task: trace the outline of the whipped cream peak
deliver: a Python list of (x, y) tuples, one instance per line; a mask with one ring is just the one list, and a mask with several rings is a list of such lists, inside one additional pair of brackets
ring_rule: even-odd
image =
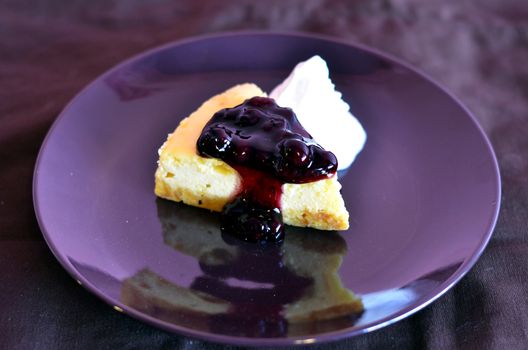
[(362, 149), (366, 141), (366, 133), (360, 123), (350, 112), (350, 107), (342, 98), (342, 94), (335, 90), (335, 86), (330, 79), (328, 66), (320, 56), (316, 55), (306, 61), (298, 63), (288, 77), (280, 84), (273, 89), (269, 96), (276, 100), (279, 106), (292, 108), (301, 124), (322, 147), (331, 152), (337, 157), (339, 170), (348, 168)]

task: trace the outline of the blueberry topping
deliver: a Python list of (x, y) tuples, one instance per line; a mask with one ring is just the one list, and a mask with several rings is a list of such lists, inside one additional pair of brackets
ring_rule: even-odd
[(245, 241), (254, 242), (280, 242), (284, 236), (284, 228), (280, 206), (281, 186), (285, 183), (308, 183), (333, 176), (337, 169), (337, 159), (332, 153), (325, 150), (315, 142), (299, 122), (291, 109), (279, 107), (273, 99), (265, 97), (253, 97), (238, 106), (218, 111), (205, 126), (197, 142), (197, 150), (201, 156), (219, 158), (232, 166), (242, 175), (242, 188), (237, 198), (225, 206), (222, 215), (222, 232), (231, 234)]
[(301, 125), (291, 109), (279, 107), (273, 99), (264, 97), (254, 97), (233, 108), (221, 110), (215, 114), (202, 131), (197, 143), (197, 148), (201, 156), (207, 156), (221, 159), (230, 164), (240, 165), (260, 170), (279, 179), (285, 183), (302, 183), (311, 182), (333, 176), (337, 169), (337, 158), (330, 152), (326, 151), (316, 143)]
[(283, 240), (284, 233), (282, 219), (282, 215), (279, 208), (270, 208), (253, 203), (247, 198), (239, 197), (225, 206), (221, 220), (221, 228), (222, 232), (228, 232), (240, 239), (244, 241), (253, 242), (274, 242)]

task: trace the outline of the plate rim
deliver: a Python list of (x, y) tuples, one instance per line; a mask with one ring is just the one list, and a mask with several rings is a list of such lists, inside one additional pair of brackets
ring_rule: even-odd
[[(367, 333), (389, 326), (423, 309), (441, 297), (464, 277), (475, 264), (487, 246), (497, 224), (501, 205), (501, 178), (499, 164), (491, 142), (473, 113), (452, 93), (441, 83), (413, 65), (393, 55), (356, 41), (327, 35), (294, 31), (254, 30), (240, 30), (236, 31), (225, 31), (186, 37), (149, 48), (118, 62), (110, 68), (95, 77), (72, 97), (54, 120), (41, 144), (34, 166), (32, 185), (32, 196), (35, 215), (46, 244), (60, 264), (77, 283), (119, 312), (158, 328), (174, 333), (197, 339), (232, 345), (253, 346), (288, 346), (326, 343)], [(375, 322), (368, 323), (360, 328), (349, 327), (334, 331), (311, 335), (277, 338), (260, 338), (232, 336), (197, 330), (163, 321), (125, 305), (118, 300), (114, 300), (98, 289), (95, 285), (84, 278), (54, 244), (42, 216), (37, 190), (39, 182), (39, 170), (46, 147), (57, 126), (65, 116), (72, 105), (95, 84), (120, 68), (165, 49), (207, 40), (234, 37), (238, 36), (270, 36), (320, 40), (335, 44), (348, 46), (378, 57), (405, 68), (424, 79), (449, 97), (469, 118), (485, 145), (492, 162), (494, 175), (496, 179), (495, 188), (497, 196), (494, 202), (494, 210), (481, 241), (474, 251), (464, 261), (446, 280), (430, 292), (418, 299), (410, 305)]]

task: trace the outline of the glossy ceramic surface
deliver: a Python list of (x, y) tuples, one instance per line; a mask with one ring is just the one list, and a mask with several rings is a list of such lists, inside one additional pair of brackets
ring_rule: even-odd
[[(473, 266), (489, 239), (497, 217), (500, 195), (499, 173), (491, 146), (472, 116), (458, 101), (429, 79), (403, 63), (370, 49), (325, 38), (303, 35), (263, 33), (234, 33), (175, 42), (132, 58), (95, 80), (66, 107), (46, 137), (36, 166), (34, 184), (34, 199), (37, 216), (46, 240), (60, 262), (78, 282), (120, 311), (165, 329), (214, 341), (241, 344), (266, 345), (302, 344), (333, 340), (374, 330), (402, 318), (429, 304), (457, 282)], [(254, 82), (268, 91), (286, 77), (295, 64), (317, 53), (329, 63), (332, 78), (368, 133), (367, 145), (349, 171), (340, 174), (346, 205), (351, 214), (350, 230), (335, 235), (289, 228), (284, 246), (258, 250), (224, 241), (219, 233), (217, 214), (158, 199), (153, 195), (153, 178), (159, 146), (181, 120), (211, 96), (241, 82)], [(263, 322), (261, 311), (266, 305), (281, 310), (317, 295), (320, 276), (331, 276), (333, 283), (361, 295), (366, 311), (324, 321), (294, 323), (283, 316)]]

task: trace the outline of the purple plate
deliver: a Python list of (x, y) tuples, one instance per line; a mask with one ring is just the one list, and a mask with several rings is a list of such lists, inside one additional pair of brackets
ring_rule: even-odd
[[(489, 142), (469, 110), (431, 79), (394, 58), (362, 46), (316, 36), (278, 33), (230, 33), (170, 43), (132, 58), (99, 77), (74, 98), (53, 125), (41, 149), (34, 176), (34, 202), (41, 229), (54, 255), (78, 282), (119, 311), (170, 331), (218, 342), (257, 345), (289, 345), (329, 341), (378, 329), (420, 310), (447, 291), (473, 266), (488, 242), (498, 215), (500, 195), (499, 169)], [(158, 148), (180, 120), (211, 96), (241, 82), (254, 82), (267, 91), (284, 79), (295, 64), (317, 53), (327, 60), (333, 80), (368, 133), (366, 147), (346, 174), (341, 174), (342, 192), (351, 216), (349, 231), (335, 234), (289, 228), (284, 246), (259, 249), (224, 241), (219, 233), (217, 214), (155, 198), (153, 187)], [(360, 296), (366, 309), (361, 314), (339, 306), (350, 290)]]

